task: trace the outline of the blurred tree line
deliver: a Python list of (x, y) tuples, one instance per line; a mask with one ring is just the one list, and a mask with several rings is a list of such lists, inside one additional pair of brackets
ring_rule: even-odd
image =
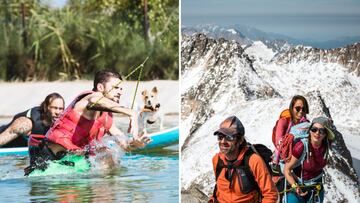
[[(130, 73), (133, 68), (142, 63), (148, 55), (149, 59), (145, 64), (142, 75), (142, 80), (159, 79), (178, 79), (178, 26), (178, 1), (170, 0), (68, 0), (66, 5), (61, 8), (53, 8), (43, 2), (45, 0), (4, 0), (0, 6), (0, 17), (2, 24), (0, 31), (0, 80), (10, 81), (15, 80), (57, 80), (92, 79), (95, 72), (104, 68), (117, 70), (123, 75)], [(134, 74), (130, 79), (136, 80), (138, 74)]]

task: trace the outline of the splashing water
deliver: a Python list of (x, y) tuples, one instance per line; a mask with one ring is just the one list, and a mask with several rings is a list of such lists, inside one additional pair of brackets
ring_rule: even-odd
[(120, 162), (121, 158), (125, 153), (125, 151), (117, 144), (120, 140), (120, 138), (116, 136), (105, 135), (101, 142), (102, 143), (98, 142), (94, 143), (96, 150), (94, 156), (90, 156), (89, 159), (91, 166), (91, 170), (94, 171), (105, 171), (105, 172), (113, 170), (120, 167)]

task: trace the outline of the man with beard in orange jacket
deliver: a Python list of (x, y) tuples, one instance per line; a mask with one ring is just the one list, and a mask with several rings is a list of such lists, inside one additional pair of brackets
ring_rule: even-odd
[(250, 203), (261, 202), (265, 203), (276, 202), (278, 197), (277, 190), (271, 178), (271, 176), (263, 159), (250, 148), (248, 146), (244, 137), (245, 133), (244, 127), (239, 119), (235, 116), (231, 116), (226, 119), (220, 124), (220, 128), (213, 133), (218, 137), (220, 152), (213, 157), (213, 166), (216, 178), (216, 183), (213, 195), (209, 201), (210, 202), (245, 202)]

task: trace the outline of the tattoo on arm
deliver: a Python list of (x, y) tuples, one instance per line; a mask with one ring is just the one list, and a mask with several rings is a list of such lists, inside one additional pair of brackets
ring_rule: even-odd
[(4, 132), (0, 134), (0, 146), (2, 146), (17, 138), (17, 137), (21, 135), (26, 134), (26, 135), (30, 133), (32, 128), (32, 123), (30, 119), (25, 117), (20, 117), (13, 121), (13, 122)]
[(12, 127), (12, 131), (19, 134), (27, 134), (31, 132), (32, 127), (32, 123), (30, 119), (25, 117), (21, 117), (17, 119), (16, 119), (10, 127), (11, 129)]

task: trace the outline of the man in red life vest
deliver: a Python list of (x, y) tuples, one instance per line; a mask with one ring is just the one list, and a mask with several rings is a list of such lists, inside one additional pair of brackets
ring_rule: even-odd
[[(145, 136), (138, 136), (137, 113), (131, 109), (120, 106), (119, 101), (123, 91), (121, 84), (122, 79), (119, 73), (109, 70), (103, 70), (96, 73), (95, 77), (93, 90), (81, 93), (66, 109), (57, 121), (51, 127), (47, 133), (45, 141), (41, 145), (41, 152), (35, 155), (35, 163), (25, 169), (25, 175), (27, 175), (35, 169), (47, 169), (47, 160), (59, 160), (68, 152), (80, 155), (84, 155), (89, 152), (99, 151), (100, 149), (93, 146), (93, 141), (101, 141), (102, 137), (107, 133), (114, 136), (118, 136), (122, 138), (118, 143), (124, 150), (130, 150), (134, 148), (143, 147), (151, 140)], [(129, 116), (131, 120), (130, 132), (133, 136), (133, 139), (127, 138), (121, 130), (117, 128), (112, 118), (112, 113), (120, 113)]]

